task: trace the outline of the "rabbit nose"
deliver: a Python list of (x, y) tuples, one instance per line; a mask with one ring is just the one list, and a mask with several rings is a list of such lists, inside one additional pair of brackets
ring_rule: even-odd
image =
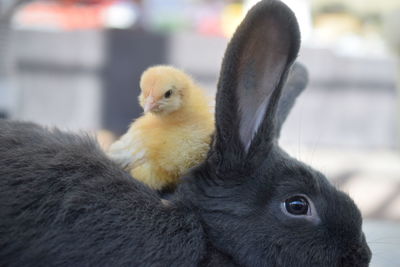
[(353, 266), (362, 267), (368, 267), (371, 259), (372, 255), (371, 251), (364, 238), (364, 242), (355, 247), (351, 247), (342, 257), (340, 266), (343, 267), (355, 267)]

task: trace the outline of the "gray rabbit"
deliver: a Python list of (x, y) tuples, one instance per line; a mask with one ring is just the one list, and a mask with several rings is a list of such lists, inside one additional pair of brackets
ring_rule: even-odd
[(104, 155), (95, 142), (89, 138), (43, 128), (31, 123), (0, 121), (0, 266), (227, 266), (361, 266), (368, 266), (371, 254), (361, 228), (362, 220), (359, 210), (348, 196), (334, 188), (321, 173), (292, 158), (279, 147), (277, 141), (281, 127), (297, 96), (307, 84), (307, 73), (299, 63), (294, 64), (300, 45), (300, 34), (295, 16), (281, 1), (264, 0), (251, 9), (231, 40), (225, 54), (219, 79), (216, 103), (216, 129), (214, 141), (206, 160), (187, 174), (168, 202), (162, 201), (156, 192), (132, 178)]

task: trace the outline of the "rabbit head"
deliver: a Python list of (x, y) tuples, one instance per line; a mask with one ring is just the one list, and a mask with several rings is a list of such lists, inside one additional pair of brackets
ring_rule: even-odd
[[(195, 207), (210, 241), (223, 254), (230, 255), (235, 263), (246, 266), (368, 266), (371, 254), (362, 231), (362, 216), (350, 197), (334, 188), (323, 174), (292, 158), (279, 147), (277, 140), (281, 127), (296, 97), (307, 83), (307, 73), (301, 65), (295, 62), (300, 47), (300, 36), (298, 24), (292, 11), (280, 1), (264, 0), (251, 9), (229, 43), (223, 61), (219, 79), (216, 103), (216, 132), (212, 148), (206, 161), (191, 172), (179, 189), (186, 201)], [(285, 83), (289, 75), (289, 82)]]

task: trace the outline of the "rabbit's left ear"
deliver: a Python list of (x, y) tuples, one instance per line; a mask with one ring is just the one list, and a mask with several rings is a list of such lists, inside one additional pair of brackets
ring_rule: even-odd
[(281, 94), (281, 90), (285, 82), (290, 68), (297, 56), (300, 45), (300, 36), (298, 24), (294, 14), (287, 6), (280, 1), (274, 0), (264, 0), (251, 9), (244, 20), (236, 31), (227, 48), (224, 58), (219, 79), (216, 106), (216, 134), (215, 149), (221, 153), (223, 158), (234, 158), (240, 161), (249, 154), (266, 151), (266, 146), (274, 140), (280, 127), (277, 123), (277, 109)]

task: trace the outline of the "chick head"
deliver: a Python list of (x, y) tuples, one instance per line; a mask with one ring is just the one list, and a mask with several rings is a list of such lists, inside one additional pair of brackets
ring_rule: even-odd
[(185, 101), (188, 96), (192, 82), (191, 78), (183, 72), (173, 67), (160, 65), (148, 68), (142, 75), (140, 81), (141, 93), (139, 96), (139, 102), (145, 113), (150, 112), (156, 115), (166, 115), (178, 110), (185, 104)]

